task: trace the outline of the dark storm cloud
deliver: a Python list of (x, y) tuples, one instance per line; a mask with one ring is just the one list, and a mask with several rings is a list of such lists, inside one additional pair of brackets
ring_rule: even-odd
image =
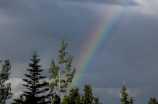
[[(2, 43), (7, 39), (9, 41), (5, 41), (5, 47), (1, 44), (2, 50), (6, 50), (5, 53), (9, 52), (9, 49), (14, 49), (11, 53), (16, 54), (18, 50), (22, 53), (20, 54), (18, 53), (19, 56), (23, 56), (21, 55), (29, 52), (26, 50), (31, 50), (31, 49), (27, 47), (35, 48), (36, 46), (40, 51), (41, 47), (46, 49), (45, 44), (48, 44), (49, 41), (47, 40), (52, 40), (52, 45), (55, 41), (59, 41), (62, 39), (67, 39), (68, 35), (74, 38), (72, 41), (76, 39), (78, 40), (84, 38), (80, 36), (85, 34), (85, 32), (87, 28), (93, 24), (93, 22), (96, 18), (95, 13), (85, 7), (81, 8), (76, 6), (63, 4), (63, 5), (56, 1), (48, 1), (44, 2), (40, 1), (36, 2), (30, 1), (20, 1), (17, 0), (8, 2), (4, 1), (1, 1), (1, 21), (2, 21), (0, 25), (1, 37), (1, 43)], [(18, 44), (22, 42), (22, 43), (25, 42), (25, 44)], [(5, 56), (4, 53), (3, 56)], [(33, 42), (36, 41), (35, 43)]]
[[(0, 58), (3, 60), (10, 59), (12, 66), (10, 78), (14, 78), (10, 81), (12, 81), (13, 89), (15, 92), (24, 91), (25, 89), (20, 79), (26, 78), (23, 73), (28, 73), (27, 68), (31, 57), (32, 49), (36, 48), (39, 52), (38, 53), (40, 56), (42, 68), (44, 70), (41, 75), (45, 75), (47, 78), (51, 75), (48, 72), (52, 58), (54, 58), (56, 63), (58, 59), (58, 50), (60, 47), (60, 43), (61, 39), (67, 39), (68, 36), (71, 36), (67, 50), (75, 56), (73, 63), (77, 62), (76, 57), (82, 52), (83, 54), (87, 50), (82, 50), (85, 45), (85, 43), (89, 41), (91, 34), (87, 34), (92, 28), (94, 26), (100, 15), (97, 14), (97, 10), (91, 8), (87, 5), (92, 4), (92, 3), (98, 5), (102, 4), (113, 5), (124, 5), (125, 0), (94, 0), (78, 0), (74, 1), (70, 0), (45, 0), (47, 1), (40, 0), (36, 1), (26, 0), (11, 0), (9, 1), (5, 0), (1, 0), (0, 3)], [(85, 83), (90, 84), (94, 90), (94, 96), (98, 95), (100, 99), (103, 103), (116, 103), (120, 102), (119, 95), (121, 86), (122, 88), (122, 82), (125, 78), (127, 86), (127, 89), (129, 89), (129, 96), (134, 95), (134, 99), (136, 103), (141, 104), (146, 104), (150, 97), (154, 97), (158, 95), (156, 95), (158, 85), (155, 79), (157, 76), (158, 48), (157, 50), (158, 39), (156, 34), (158, 33), (158, 20), (148, 16), (138, 13), (139, 14), (129, 11), (132, 17), (129, 20), (124, 27), (120, 27), (119, 33), (117, 30), (117, 37), (112, 45), (107, 49), (103, 51), (91, 68), (88, 72), (81, 75), (75, 75), (75, 78), (79, 76), (83, 78), (81, 83), (79, 86), (81, 92), (83, 91), (83, 87)], [(138, 5), (133, 0), (129, 5)], [(13, 100), (8, 100), (7, 102), (11, 102)], [(144, 98), (147, 100), (139, 100)], [(105, 12), (109, 12), (107, 9)], [(126, 17), (122, 18), (126, 20)], [(149, 95), (145, 95), (149, 93)]]
[[(73, 6), (75, 5), (62, 3), (55, 1), (46, 1), (44, 2), (40, 1), (36, 2), (28, 1), (11, 1), (11, 3), (3, 2), (2, 4), (8, 6), (2, 6), (1, 9), (4, 14), (4, 17), (6, 17), (6, 21), (4, 22), (3, 27), (1, 24), (1, 30), (6, 30), (5, 35), (8, 29), (12, 31), (17, 32), (17, 34), (22, 34), (33, 35), (31, 34), (38, 35), (43, 35), (51, 37), (52, 35), (57, 38), (59, 39), (66, 38), (68, 38), (64, 36), (71, 36), (74, 34), (78, 34), (76, 35), (79, 39), (79, 35), (82, 35), (86, 29), (88, 27), (94, 23), (92, 21), (96, 21), (96, 17), (95, 12), (91, 11), (88, 7)], [(81, 28), (77, 28), (81, 26), (83, 27)]]

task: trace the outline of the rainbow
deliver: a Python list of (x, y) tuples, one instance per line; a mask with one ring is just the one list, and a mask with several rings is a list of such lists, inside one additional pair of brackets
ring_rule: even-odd
[[(84, 73), (85, 74), (91, 69), (90, 67), (95, 61), (101, 53), (103, 50), (107, 49), (117, 36), (117, 34), (119, 30), (119, 28), (125, 25), (127, 21), (123, 18), (128, 17), (126, 16), (127, 6), (118, 6), (119, 9), (118, 9), (114, 11), (110, 14), (111, 10), (109, 13), (104, 13), (106, 14), (101, 17), (103, 18), (98, 20), (100, 21), (92, 28), (93, 31), (90, 30), (89, 37), (85, 38), (87, 39), (85, 43), (84, 42), (84, 47), (81, 47), (81, 50), (86, 50), (87, 48), (87, 51), (81, 51), (79, 55), (80, 56), (75, 57), (76, 61), (77, 60), (74, 65), (77, 71), (76, 75), (80, 75)], [(73, 81), (73, 85), (71, 86), (77, 86), (83, 81), (84, 77), (79, 77)], [(129, 2), (123, 3), (127, 5), (130, 4), (129, 0), (126, 0)]]

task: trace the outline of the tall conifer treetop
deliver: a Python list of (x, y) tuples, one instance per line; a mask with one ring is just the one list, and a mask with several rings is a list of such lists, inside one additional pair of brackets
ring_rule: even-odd
[(125, 80), (123, 83), (123, 86), (120, 92), (122, 94), (122, 98), (121, 99), (120, 98), (121, 102), (124, 102), (120, 104), (128, 104), (127, 97), (128, 95), (126, 91)]
[(31, 63), (27, 64), (29, 65), (29, 68), (26, 70), (30, 72), (30, 74), (25, 74), (25, 76), (29, 79), (23, 79), (23, 81), (27, 82), (27, 84), (23, 84), (23, 86), (28, 87), (26, 88), (30, 91), (23, 91), (24, 94), (21, 94), (27, 98), (27, 101), (22, 101), (18, 99), (14, 99), (15, 102), (23, 103), (24, 104), (24, 103), (27, 104), (48, 104), (51, 102), (49, 101), (45, 101), (44, 103), (42, 102), (44, 98), (49, 98), (50, 95), (49, 94), (45, 96), (41, 95), (43, 96), (39, 96), (40, 93), (44, 93), (50, 89), (48, 88), (47, 88), (40, 90), (40, 88), (46, 87), (47, 83), (43, 83), (41, 84), (40, 85), (39, 80), (47, 77), (43, 76), (40, 76), (40, 72), (44, 71), (41, 69), (41, 65), (39, 65), (40, 59), (38, 59), (37, 51), (35, 50), (33, 50), (32, 58), (30, 59)]
[(73, 88), (72, 87), (69, 91), (69, 95), (65, 97), (69, 98), (68, 99), (68, 104), (80, 104), (80, 98), (79, 89), (76, 85), (75, 89)]
[(129, 103), (130, 104), (134, 104), (133, 98), (131, 96)]
[(131, 97), (129, 102), (127, 99), (128, 93), (126, 91), (125, 80), (124, 80), (122, 89), (120, 91), (121, 95), (122, 93), (122, 98), (120, 99), (122, 103), (120, 104), (135, 104), (133, 102), (133, 98)]
[(94, 99), (92, 92), (92, 89), (90, 85), (85, 84), (83, 91), (84, 91), (84, 92), (81, 98), (81, 103), (84, 104), (92, 104)]

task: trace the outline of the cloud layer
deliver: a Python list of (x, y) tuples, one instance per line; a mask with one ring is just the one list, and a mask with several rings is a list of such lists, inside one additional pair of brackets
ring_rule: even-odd
[[(94, 96), (98, 95), (102, 103), (119, 103), (121, 98), (120, 91), (122, 84), (122, 80), (126, 81), (127, 90), (129, 94), (129, 99), (132, 95), (134, 99), (134, 103), (143, 104), (147, 103), (152, 96), (156, 98), (157, 94), (157, 77), (158, 47), (157, 49), (158, 40), (157, 36), (158, 30), (158, 16), (157, 11), (158, 3), (157, 1), (141, 0), (127, 0), (129, 1), (121, 0), (76, 0), (50, 0), (42, 1), (44, 0), (33, 1), (29, 0), (25, 1), (17, 0), (10, 0), (9, 2), (5, 0), (1, 0), (0, 3), (0, 58), (2, 60), (9, 59), (12, 65), (11, 74), (8, 82), (11, 82), (13, 95), (12, 99), (7, 100), (7, 104), (9, 104), (13, 99), (19, 97), (17, 96), (27, 89), (22, 85), (23, 83), (22, 79), (27, 78), (23, 75), (28, 73), (27, 68), (30, 61), (32, 50), (36, 48), (40, 57), (43, 71), (41, 75), (49, 78), (50, 74), (47, 72), (53, 57), (57, 63), (61, 39), (67, 39), (68, 36), (71, 36), (67, 50), (70, 53), (75, 56), (71, 67), (76, 67), (77, 71), (81, 70), (77, 67), (73, 65), (80, 61), (76, 58), (81, 54), (86, 53), (90, 47), (84, 48), (87, 42), (88, 43), (92, 36), (91, 32), (96, 29), (97, 26), (100, 21), (100, 18), (105, 18), (107, 22), (115, 15), (120, 12), (124, 15), (119, 19), (120, 23), (114, 35), (115, 39), (110, 43), (108, 48), (105, 46), (93, 65), (91, 65), (91, 69), (84, 73), (76, 74), (72, 83), (78, 79), (82, 79), (78, 84), (81, 94), (85, 83), (92, 86)], [(71, 83), (68, 89), (72, 87)]]

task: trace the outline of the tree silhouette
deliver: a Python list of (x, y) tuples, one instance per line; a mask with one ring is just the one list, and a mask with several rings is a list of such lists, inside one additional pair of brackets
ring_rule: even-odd
[(131, 96), (129, 103), (130, 104), (134, 104), (133, 99)]
[(158, 104), (158, 102), (156, 102), (156, 98), (150, 98), (150, 102), (149, 100), (148, 104)]
[(82, 96), (81, 99), (81, 104), (92, 104), (94, 100), (94, 98), (92, 93), (92, 89), (90, 85), (85, 84), (83, 91), (84, 91), (83, 95), (80, 96)]
[(76, 85), (75, 89), (73, 88), (72, 87), (69, 91), (69, 95), (65, 95), (61, 104), (66, 104), (64, 103), (73, 104), (80, 104), (80, 97), (79, 90)]
[(69, 104), (69, 100), (68, 95), (64, 95), (64, 98), (63, 98), (61, 103), (59, 104)]
[(13, 94), (12, 92), (11, 94), (11, 83), (9, 83), (5, 85), (4, 84), (5, 81), (7, 81), (10, 73), (9, 70), (11, 69), (11, 65), (9, 60), (5, 60), (2, 66), (2, 70), (0, 72), (0, 104), (5, 104), (5, 102), (6, 100), (11, 98)]
[(23, 102), (26, 102), (27, 98), (24, 99), (22, 94), (18, 97), (20, 98), (16, 98), (21, 101), (19, 102), (16, 101), (11, 103), (12, 104), (24, 104), (22, 103), (21, 103), (21, 102)]
[(42, 88), (46, 86), (47, 84), (48, 83), (44, 83), (40, 84), (39, 81), (39, 80), (47, 77), (41, 76), (40, 77), (40, 72), (44, 70), (41, 69), (40, 71), (41, 65), (38, 65), (38, 64), (40, 61), (41, 60), (37, 58), (38, 56), (36, 50), (33, 50), (32, 58), (30, 59), (32, 63), (27, 64), (31, 67), (26, 70), (30, 72), (29, 76), (28, 74), (25, 74), (26, 77), (28, 77), (28, 79), (23, 79), (23, 81), (27, 82), (27, 84), (23, 84), (23, 86), (27, 87), (28, 90), (31, 90), (29, 91), (23, 91), (24, 94), (21, 94), (27, 98), (27, 100), (26, 101), (22, 101), (18, 99), (14, 99), (14, 101), (19, 103), (26, 104), (49, 104), (50, 102), (48, 101), (42, 102), (44, 98), (49, 98), (50, 95), (49, 94), (45, 96), (39, 96), (41, 97), (37, 96), (41, 93), (43, 93), (49, 90), (49, 88), (46, 88), (42, 90), (39, 90), (39, 88)]
[(99, 103), (99, 99), (100, 98), (96, 97), (94, 99), (94, 104), (102, 104), (101, 102)]
[(55, 96), (52, 104), (60, 104), (61, 99), (60, 98), (57, 94)]
[(121, 102), (124, 102), (120, 104), (133, 104), (133, 98), (131, 96), (130, 101), (130, 103), (127, 99), (128, 93), (126, 91), (125, 80), (123, 83), (123, 86), (121, 90), (120, 91), (121, 95), (122, 93), (122, 97), (121, 100), (120, 98)]

